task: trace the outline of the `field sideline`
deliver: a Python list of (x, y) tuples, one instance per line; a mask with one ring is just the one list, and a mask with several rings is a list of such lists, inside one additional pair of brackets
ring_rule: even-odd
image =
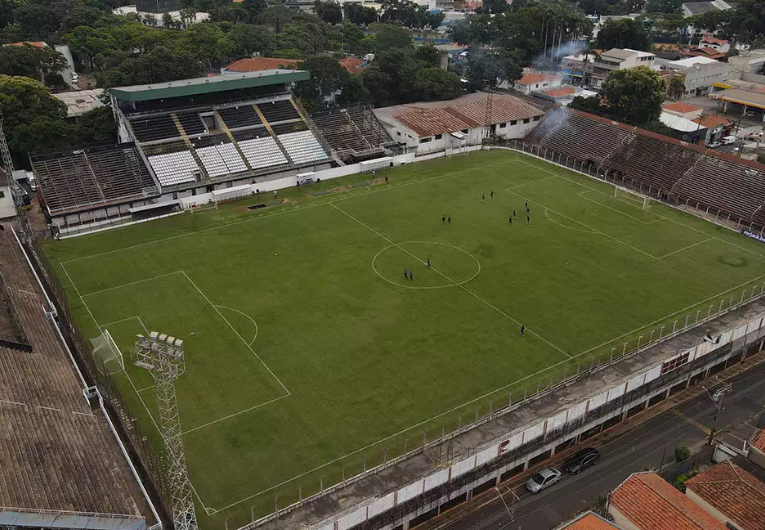
[[(507, 403), (511, 392), (516, 396), (616, 348), (618, 353), (689, 313), (703, 313), (764, 284), (765, 245), (655, 202), (643, 210), (640, 201), (625, 195), (614, 199), (613, 187), (530, 157), (502, 149), (413, 164), (380, 172), (369, 185), (370, 175), (359, 175), (279, 192), (284, 204), (252, 211), (245, 207), (259, 202), (253, 197), (212, 209), (44, 245), (70, 295), (76, 317), (89, 338), (108, 328), (125, 356), (127, 371), (116, 376), (154, 443), (158, 443), (156, 406), (151, 376), (128, 362), (135, 334), (155, 329), (186, 340), (187, 371), (176, 384), (191, 478), (197, 497), (200, 525), (205, 529), (234, 528), (268, 512), (297, 500), (299, 485), (304, 497), (382, 461), (435, 437)], [(404, 268), (414, 272), (413, 279), (404, 278)]]

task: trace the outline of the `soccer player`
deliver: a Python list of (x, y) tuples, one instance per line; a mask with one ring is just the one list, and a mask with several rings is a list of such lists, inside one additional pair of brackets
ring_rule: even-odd
[(410, 281), (413, 280), (413, 271), (410, 271), (409, 273), (409, 277)]
[(446, 220), (446, 216), (444, 215), (442, 215), (442, 225)]
[(279, 191), (275, 190), (274, 189), (273, 194), (274, 199), (276, 199), (278, 196), (278, 192)]
[(521, 335), (525, 335), (525, 325), (521, 325), (520, 331)]
[(513, 217), (516, 218), (517, 218), (517, 212), (515, 208), (513, 211)]
[(494, 195), (493, 189), (491, 190), (490, 191), (490, 198), (493, 199)]
[(530, 208), (527, 202), (526, 205), (526, 210), (527, 214), (530, 213)]
[(451, 216), (448, 216), (447, 220), (447, 224), (450, 224), (451, 220)]
[(530, 224), (530, 215), (527, 214), (527, 224)]
[(426, 261), (426, 267), (430, 268), (431, 267), (431, 263), (429, 257)]
[(405, 278), (408, 278), (409, 273), (407, 268), (404, 268), (404, 274)]
[(385, 178), (385, 183), (388, 184), (388, 177), (387, 175), (383, 178)]
[(509, 225), (512, 225), (513, 219), (512, 217), (509, 217)]
[(482, 202), (486, 201), (485, 200), (485, 193), (482, 193)]

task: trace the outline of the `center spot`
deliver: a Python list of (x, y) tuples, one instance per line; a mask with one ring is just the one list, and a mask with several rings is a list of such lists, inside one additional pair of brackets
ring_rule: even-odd
[[(372, 267), (376, 274), (384, 280), (397, 286), (414, 289), (431, 289), (458, 286), (467, 283), (479, 274), (481, 266), (477, 258), (459, 247), (447, 243), (433, 242), (413, 241), (389, 245), (378, 252), (372, 260)], [(429, 258), (431, 266), (425, 264)], [(404, 269), (410, 277), (405, 277)]]

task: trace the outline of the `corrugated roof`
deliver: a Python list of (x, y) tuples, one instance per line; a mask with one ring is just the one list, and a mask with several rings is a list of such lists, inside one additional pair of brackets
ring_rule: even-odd
[(345, 57), (339, 61), (340, 65), (344, 67), (349, 73), (354, 74), (360, 74), (365, 70), (360, 66), (366, 63), (365, 59), (361, 59), (356, 57)]
[(686, 487), (722, 513), (736, 525), (747, 530), (765, 530), (765, 484), (740, 467), (730, 462), (723, 462), (696, 476), (686, 482)]
[(544, 73), (530, 73), (525, 75), (516, 82), (518, 84), (527, 85), (539, 83), (545, 81), (550, 81), (559, 79), (559, 76), (554, 74)]
[(601, 57), (611, 58), (615, 58), (625, 60), (631, 57), (637, 53), (637, 52), (631, 50), (614, 48), (602, 53)]
[(722, 46), (728, 44), (728, 41), (723, 39), (719, 39), (712, 36), (706, 36), (699, 42), (703, 43), (707, 43), (714, 44)]
[(476, 127), (508, 122), (543, 115), (544, 112), (516, 97), (504, 94), (494, 94), (492, 98), (491, 119), (487, 121), (486, 110), (486, 94), (477, 93), (451, 100), (440, 102), (428, 102), (418, 109), (417, 104), (411, 104), (390, 108), (392, 117), (406, 126), (422, 137), (453, 132)]
[(10, 45), (15, 46), (22, 46), (27, 45), (38, 48), (44, 48), (48, 46), (45, 42), (37, 41), (22, 41), (20, 42), (11, 43)]
[(634, 473), (614, 491), (610, 504), (627, 519), (641, 530), (725, 530), (725, 526), (714, 518), (655, 473)]

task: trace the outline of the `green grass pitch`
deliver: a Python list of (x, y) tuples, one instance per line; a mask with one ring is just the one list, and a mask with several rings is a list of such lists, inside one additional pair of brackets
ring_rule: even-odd
[[(360, 175), (281, 192), (282, 205), (250, 211), (257, 198), (135, 226), (47, 244), (46, 248), (71, 296), (74, 312), (89, 338), (108, 328), (125, 355), (127, 371), (116, 376), (156, 444), (156, 403), (150, 375), (129, 362), (135, 334), (155, 329), (186, 340), (187, 371), (176, 384), (189, 468), (202, 528), (233, 528), (269, 511), (296, 501), (300, 485), (304, 496), (373, 465), (421, 443), (494, 410), (536, 388), (597, 357), (628, 348), (689, 313), (696, 315), (764, 284), (765, 245), (655, 202), (645, 210), (638, 199), (614, 195), (613, 187), (518, 153), (496, 149), (378, 172), (375, 184), (363, 185), (371, 175)], [(404, 279), (404, 267), (414, 272), (414, 279)], [(529, 224), (525, 212), (526, 200), (531, 208)]]

